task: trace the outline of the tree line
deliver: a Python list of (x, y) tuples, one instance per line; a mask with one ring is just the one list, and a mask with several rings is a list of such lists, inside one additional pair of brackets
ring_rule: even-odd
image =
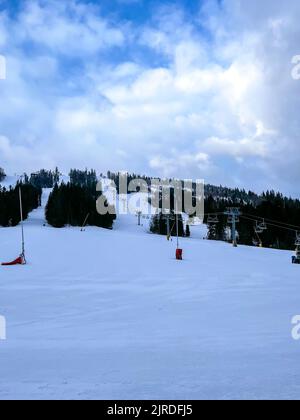
[[(218, 213), (218, 222), (209, 224), (208, 235), (208, 239), (225, 241), (228, 240), (228, 229), (230, 226), (228, 223), (228, 217), (222, 214), (228, 207), (239, 207), (241, 214), (239, 222), (237, 225), (238, 241), (240, 244), (253, 246), (258, 244), (261, 239), (262, 246), (280, 249), (290, 250), (295, 249), (296, 227), (300, 225), (300, 200), (288, 198), (279, 193), (272, 191), (268, 191), (260, 196), (256, 204), (252, 203), (245, 203), (242, 199), (237, 200), (219, 199), (210, 196), (205, 199), (205, 208), (206, 216), (204, 222), (208, 224), (209, 214)], [(268, 228), (258, 235), (255, 231), (256, 225), (256, 221), (263, 222), (264, 218)], [(280, 225), (281, 227), (275, 226)]]
[(94, 187), (97, 183), (97, 175), (95, 170), (87, 170), (83, 171), (81, 170), (71, 169), (69, 173), (70, 181), (71, 184), (78, 185), (84, 187), (90, 187), (88, 188)]
[(40, 206), (41, 200), (42, 190), (28, 183), (19, 183), (13, 188), (8, 189), (4, 188), (0, 188), (0, 225), (4, 227), (14, 226), (18, 225), (21, 220), (20, 213), (19, 188), (21, 188), (22, 194), (22, 200), (23, 216), (24, 220), (27, 219), (29, 213), (33, 210)]
[[(258, 239), (255, 229), (255, 220), (270, 219), (285, 224), (294, 225), (296, 230), (300, 223), (300, 200), (285, 197), (281, 194), (271, 191), (258, 195), (254, 192), (206, 184), (205, 189), (205, 214), (219, 213), (217, 223), (209, 223), (208, 238), (216, 240), (228, 240), (228, 234), (229, 230), (228, 217), (223, 214), (227, 207), (239, 207), (243, 215), (237, 225), (238, 239), (240, 244), (251, 245), (257, 244)], [(59, 185), (60, 175), (58, 168), (53, 171), (41, 170), (30, 175), (23, 175), (24, 200), (28, 202), (24, 212), (25, 216), (37, 205), (37, 196), (40, 201), (41, 188), (54, 188), (47, 207), (47, 221), (58, 228), (67, 225), (81, 225), (89, 213), (89, 224), (104, 227), (111, 227), (115, 217), (97, 215), (95, 203), (100, 194), (96, 192), (97, 174), (95, 170), (82, 170), (70, 169), (70, 183)], [(264, 246), (290, 250), (294, 248), (295, 236), (295, 231), (284, 229), (271, 225), (258, 236)], [(18, 224), (18, 200), (16, 188), (0, 189), (1, 197), (0, 207), (1, 225), (6, 226)], [(135, 179), (143, 179), (150, 188), (152, 178), (145, 175), (117, 173), (108, 171), (106, 177), (113, 180), (118, 187), (122, 177), (126, 176), (128, 184)], [(151, 225), (151, 231), (155, 233), (166, 234), (167, 230), (165, 218), (157, 214), (153, 219)], [(179, 220), (179, 227), (180, 235), (186, 235), (183, 220)], [(171, 190), (171, 216), (174, 212), (174, 194)], [(5, 179), (5, 171), (0, 168), (0, 180)], [(162, 209), (162, 199), (160, 198), (159, 209)], [(204, 222), (208, 224), (208, 217), (206, 216)], [(194, 195), (193, 206), (197, 199)], [(251, 216), (249, 221), (247, 214)], [(101, 173), (100, 178), (105, 176)]]
[[(150, 226), (150, 230), (152, 233), (166, 236), (170, 233), (170, 236), (177, 236), (176, 216), (175, 216), (174, 212), (170, 212), (169, 216), (159, 213), (153, 216), (151, 220)], [(185, 228), (182, 215), (177, 215), (178, 221), (178, 237), (190, 237), (190, 228), (188, 224)]]
[(116, 215), (110, 214), (100, 215), (97, 211), (96, 206), (96, 202), (102, 193), (100, 192), (96, 192), (96, 183), (89, 185), (80, 185), (82, 183), (70, 182), (66, 183), (56, 184), (49, 198), (46, 208), (46, 219), (49, 224), (57, 228), (61, 228), (68, 225), (71, 226), (83, 226), (84, 222), (91, 226), (95, 226), (108, 229), (112, 228)]
[(38, 188), (53, 188), (55, 184), (59, 182), (60, 177), (60, 173), (57, 167), (54, 171), (42, 169), (40, 171), (33, 173), (28, 177), (26, 173), (24, 176), (25, 182), (27, 182)]
[[(107, 178), (115, 182), (117, 192), (119, 195), (120, 191), (120, 187), (121, 185), (125, 185), (128, 192), (129, 193), (133, 192), (128, 191), (130, 183), (135, 180), (140, 180), (145, 181), (145, 182), (148, 186), (150, 188), (152, 179), (154, 178), (149, 177), (145, 175), (141, 175), (133, 173), (115, 172), (108, 171), (107, 174)], [(150, 189), (149, 190), (150, 193)]]

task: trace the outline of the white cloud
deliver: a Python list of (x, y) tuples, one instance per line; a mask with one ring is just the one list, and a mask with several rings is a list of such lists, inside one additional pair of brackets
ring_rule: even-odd
[(2, 166), (6, 165), (14, 171), (58, 164), (64, 169), (74, 166), (95, 166), (98, 170), (119, 169), (148, 172), (158, 175), (203, 178), (210, 182), (243, 185), (252, 189), (281, 188), (286, 192), (298, 193), (299, 157), (299, 128), (300, 84), (291, 78), (291, 58), (299, 53), (300, 31), (297, 20), (300, 15), (299, 1), (289, 0), (289, 8), (278, 0), (252, 1), (225, 0), (221, 8), (217, 1), (207, 1), (197, 16), (186, 15), (179, 7), (160, 8), (145, 27), (106, 19), (96, 7), (73, 0), (66, 2), (25, 1), (21, 13), (13, 20), (4, 13), (0, 14), (0, 54), (6, 54), (8, 69), (7, 81), (0, 81), (1, 114), (0, 112)]
[(180, 159), (178, 159), (178, 150), (174, 150), (170, 152), (169, 157), (160, 156), (160, 155), (153, 157), (150, 161), (150, 168), (154, 169), (156, 172), (161, 174), (161, 176), (167, 177), (171, 176), (176, 177), (180, 174), (182, 177), (184, 173), (186, 174), (185, 178), (187, 178), (189, 174), (199, 172), (206, 173), (210, 174), (213, 169), (210, 159), (208, 155), (204, 153), (195, 153), (197, 154), (186, 153), (182, 154)]
[(20, 41), (31, 41), (41, 46), (50, 48), (56, 53), (60, 53), (66, 55), (82, 54), (87, 55), (95, 53), (100, 50), (112, 46), (119, 46), (123, 44), (124, 40), (123, 32), (116, 25), (112, 25), (107, 21), (96, 15), (98, 9), (94, 6), (81, 4), (73, 0), (66, 2), (55, 2), (30, 1), (25, 3), (25, 7), (20, 15), (16, 24), (19, 30), (17, 34)]
[(269, 149), (268, 147), (269, 145), (264, 139), (252, 137), (253, 138), (245, 138), (236, 140), (234, 139), (225, 139), (214, 137), (206, 139), (202, 144), (201, 142), (201, 147), (212, 155), (220, 155), (233, 156), (237, 158), (248, 157), (254, 156), (264, 158), (268, 157)]

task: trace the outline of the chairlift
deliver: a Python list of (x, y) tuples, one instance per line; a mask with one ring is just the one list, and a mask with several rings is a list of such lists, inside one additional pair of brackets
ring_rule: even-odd
[(265, 219), (263, 219), (263, 222), (259, 224), (260, 229), (263, 231), (267, 230), (268, 228), (266, 222), (265, 224)]
[(256, 225), (254, 227), (255, 233), (258, 234), (262, 234), (264, 231), (265, 230), (262, 225), (257, 222), (256, 221)]
[(214, 216), (210, 215), (208, 217), (207, 223), (210, 224), (218, 224), (219, 222), (218, 216)]
[(296, 236), (295, 245), (298, 247), (300, 247), (300, 233), (296, 232)]
[(263, 247), (263, 243), (261, 238), (260, 236), (264, 231), (263, 227), (257, 221), (256, 224), (254, 226), (254, 230), (257, 237), (258, 241), (257, 245), (255, 245), (255, 240), (253, 240), (253, 244), (256, 246), (259, 246), (261, 248)]
[[(292, 263), (295, 264), (300, 264), (300, 243), (297, 245), (296, 246), (295, 254), (296, 255), (292, 256)], [(296, 242), (298, 242), (298, 238), (297, 240)], [(298, 237), (298, 235), (296, 236)]]

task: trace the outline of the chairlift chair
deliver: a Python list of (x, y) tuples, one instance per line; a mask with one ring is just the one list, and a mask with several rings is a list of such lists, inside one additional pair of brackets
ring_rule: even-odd
[(292, 258), (292, 263), (295, 264), (300, 264), (300, 233), (298, 232), (296, 232), (296, 239), (295, 243), (296, 247), (295, 254)]
[(256, 223), (254, 226), (254, 230), (258, 240), (258, 242), (257, 247), (258, 245), (261, 249), (263, 247), (263, 243), (261, 238), (260, 236), (264, 231), (263, 227), (257, 222)]
[(256, 224), (254, 228), (255, 229), (255, 233), (258, 234), (262, 234), (264, 231), (265, 230), (262, 225), (257, 222), (256, 223)]
[(207, 223), (210, 224), (218, 224), (219, 222), (218, 216), (214, 216), (210, 215), (208, 217)]
[(292, 258), (292, 263), (295, 264), (300, 264), (300, 247), (297, 246), (297, 248), (295, 254)]
[(296, 247), (300, 247), (300, 233), (297, 232), (296, 235), (296, 239), (295, 243)]
[(267, 227), (267, 223), (266, 225), (264, 218), (263, 220), (264, 221), (260, 223), (259, 226), (262, 231), (264, 231), (268, 229)]

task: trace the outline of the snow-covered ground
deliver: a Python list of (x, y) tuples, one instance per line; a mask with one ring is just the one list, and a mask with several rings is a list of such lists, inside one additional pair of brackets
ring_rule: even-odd
[[(201, 240), (204, 235), (203, 226), (192, 227), (192, 238), (180, 241), (184, 251), (184, 262), (175, 261), (175, 243), (148, 233), (146, 218), (142, 227), (138, 227), (136, 216), (120, 216), (112, 231), (88, 227), (84, 233), (75, 228), (55, 229), (44, 225), (44, 208), (33, 211), (25, 225), (28, 266), (0, 267), (0, 314), (7, 318), (7, 341), (0, 341), (0, 399), (195, 399), (264, 398), (279, 399), (300, 397), (300, 343), (291, 339), (291, 318), (300, 312), (300, 267), (290, 264), (291, 253), (255, 248), (240, 247), (236, 249), (226, 244)], [(19, 254), (20, 227), (0, 229), (0, 257), (2, 261), (11, 260)], [(44, 205), (50, 191), (44, 191)]]

